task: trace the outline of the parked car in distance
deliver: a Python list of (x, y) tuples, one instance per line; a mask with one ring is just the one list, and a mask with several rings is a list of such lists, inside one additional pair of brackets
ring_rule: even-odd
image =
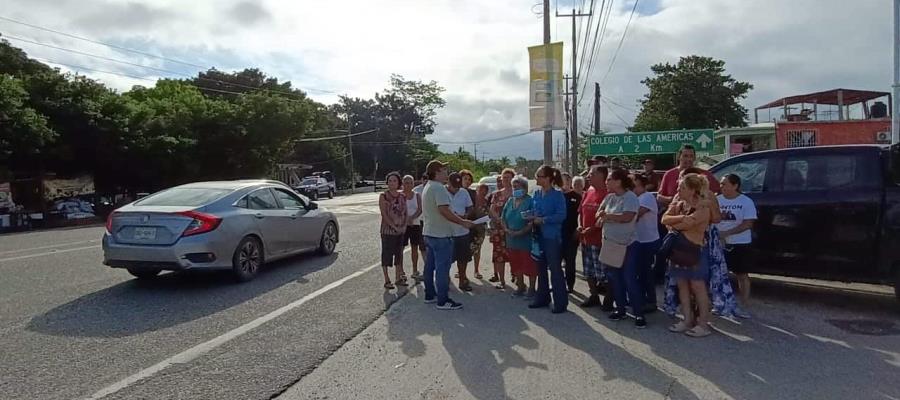
[(320, 196), (328, 196), (328, 198), (333, 198), (335, 191), (332, 185), (324, 177), (314, 176), (305, 177), (298, 186), (294, 188), (297, 192), (306, 196), (313, 200), (318, 200)]
[(330, 198), (333, 198), (335, 192), (336, 194), (337, 187), (336, 183), (335, 178), (331, 171), (320, 171), (316, 172), (312, 172), (311, 176), (321, 177), (327, 180), (331, 195)]
[(323, 255), (332, 254), (339, 239), (338, 221), (333, 214), (280, 182), (263, 180), (225, 181), (187, 184), (162, 191), (115, 210), (107, 219), (107, 231), (103, 237), (104, 264), (114, 268), (123, 268), (139, 279), (153, 278), (164, 270), (224, 269), (232, 271), (237, 281), (246, 281), (254, 278), (264, 263), (309, 251), (317, 251)]
[(758, 219), (753, 229), (753, 249), (757, 255), (753, 272), (778, 275), (853, 282), (892, 284), (900, 301), (900, 146), (846, 145), (785, 149), (750, 153), (725, 160), (709, 170), (718, 178), (733, 173), (742, 178), (742, 191), (754, 201), (758, 210)]
[(492, 193), (497, 190), (497, 175), (493, 175), (487, 176), (481, 178), (477, 183), (473, 183), (470, 187), (471, 189), (475, 189), (479, 186), (483, 185), (487, 185), (489, 188), (489, 193)]

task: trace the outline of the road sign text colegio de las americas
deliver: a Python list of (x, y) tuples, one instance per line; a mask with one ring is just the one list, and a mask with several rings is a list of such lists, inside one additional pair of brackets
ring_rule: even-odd
[(710, 154), (714, 153), (714, 131), (710, 129), (701, 129), (699, 130), (681, 130), (614, 134), (595, 135), (589, 137), (589, 150), (592, 155), (619, 155), (676, 153), (685, 144), (692, 144), (698, 152)]

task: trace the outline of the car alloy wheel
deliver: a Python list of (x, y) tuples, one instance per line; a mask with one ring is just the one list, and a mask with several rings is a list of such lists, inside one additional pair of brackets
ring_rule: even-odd
[(257, 237), (248, 236), (241, 240), (235, 250), (232, 260), (232, 268), (235, 279), (239, 282), (244, 282), (252, 280), (256, 275), (260, 268), (265, 262), (262, 244)]
[(255, 241), (252, 240), (245, 242), (240, 251), (238, 259), (241, 270), (248, 275), (255, 275), (259, 268), (261, 262), (260, 251), (259, 247)]
[(325, 227), (323, 231), (320, 247), (320, 252), (324, 255), (328, 255), (333, 253), (336, 247), (337, 241), (337, 230), (335, 224), (331, 222), (328, 222)]

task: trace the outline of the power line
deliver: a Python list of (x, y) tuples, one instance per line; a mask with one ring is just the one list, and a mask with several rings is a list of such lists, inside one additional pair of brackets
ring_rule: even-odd
[(325, 137), (309, 138), (295, 140), (294, 142), (314, 142), (331, 140), (344, 139), (374, 132), (378, 130), (377, 128), (370, 130), (338, 136)]
[[(620, 116), (613, 108), (609, 108), (609, 109), (622, 123), (627, 125), (628, 123), (625, 119)], [(607, 100), (605, 98), (601, 97), (601, 101), (608, 104)]]
[(634, 16), (639, 0), (635, 0), (635, 2), (628, 20), (616, 50), (612, 58), (608, 69), (605, 75), (601, 80), (601, 87), (608, 76), (611, 72), (613, 68), (617, 58), (617, 56), (623, 44), (624, 40), (626, 36), (631, 22)]
[[(209, 67), (178, 60), (150, 53), (98, 41), (80, 36), (24, 22), (12, 19), (4, 16), (0, 16), (0, 20), (6, 21), (44, 31), (49, 32), (84, 41), (109, 47), (115, 49), (142, 55), (192, 67), (198, 68), (204, 70), (209, 70)], [(336, 92), (322, 89), (310, 88), (297, 88), (304, 90), (323, 93), (336, 94)], [(76, 50), (55, 47), (60, 50), (78, 52)], [(34, 42), (29, 42), (39, 45), (51, 47), (55, 46)], [(241, 86), (241, 85), (228, 82), (219, 81), (217, 82), (226, 83), (235, 86)], [(254, 88), (248, 86), (247, 88), (263, 90), (270, 90), (268, 89)], [(154, 68), (141, 65), (135, 65), (141, 67), (154, 69)], [(100, 58), (103, 56), (93, 56)], [(24, 39), (17, 39), (24, 41)]]
[(509, 139), (523, 136), (531, 134), (537, 131), (529, 131), (523, 132), (500, 137), (480, 140), (468, 141), (459, 141), (455, 142), (451, 141), (431, 141), (432, 143), (439, 144), (457, 145), (458, 144), (471, 144), (492, 142), (505, 140)]
[(604, 96), (604, 98), (607, 102), (611, 104), (619, 107), (627, 111), (630, 111), (636, 113), (638, 112), (635, 109), (625, 106), (609, 98)]
[[(584, 31), (584, 38), (581, 45), (582, 49), (578, 54), (582, 55), (578, 63), (578, 70), (583, 72), (584, 68), (584, 61), (586, 58), (587, 49), (590, 36), (590, 32), (594, 15), (595, 4), (595, 0), (591, 0), (590, 7), (590, 11), (588, 14), (588, 18), (587, 27)], [(590, 45), (593, 46), (593, 43)]]
[(132, 62), (98, 55), (77, 50), (53, 45), (21, 38), (4, 34), (3, 38), (5, 38), (55, 49), (76, 54), (112, 62), (146, 69), (169, 74), (176, 75), (193, 79), (254, 90), (257, 90), (287, 95), (305, 97), (301, 94), (258, 87), (236, 83), (198, 76), (195, 77), (189, 74), (145, 65)]
[[(607, 5), (605, 10), (601, 5), (601, 16), (602, 22), (598, 36), (599, 38), (594, 48), (596, 52), (601, 48), (606, 36), (605, 34), (607, 30), (609, 20), (612, 13), (612, 8), (615, 0), (609, 0), (608, 4), (605, 0), (603, 5)], [(584, 75), (585, 76), (581, 90), (583, 93), (586, 89), (587, 84), (589, 81), (589, 76), (595, 64), (591, 61), (588, 65), (588, 74)], [(582, 97), (576, 106), (580, 106), (585, 97)]]
[[(67, 63), (57, 61), (38, 57), (32, 57), (32, 59), (48, 63), (61, 65), (78, 70), (90, 71), (93, 72), (119, 76), (145, 81), (156, 83), (159, 79), (154, 79), (117, 72), (103, 70)], [(235, 92), (224, 90), (200, 87), (201, 86), (190, 85), (200, 90), (228, 94), (232, 94), (240, 96), (246, 95), (248, 93)], [(299, 102), (301, 101), (299, 100), (287, 98), (283, 98), (284, 101)]]
[(0, 15), (0, 20), (3, 20), (17, 24), (40, 30), (57, 34), (76, 39), (92, 43), (101, 45), (120, 50), (130, 52), (164, 60), (171, 62), (203, 69), (207, 69), (207, 67), (158, 55), (119, 46), (63, 32), (40, 26), (31, 24), (6, 17)]

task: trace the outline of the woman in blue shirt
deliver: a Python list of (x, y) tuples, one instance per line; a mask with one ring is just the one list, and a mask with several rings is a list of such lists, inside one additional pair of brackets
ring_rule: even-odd
[[(566, 217), (566, 203), (564, 194), (557, 188), (562, 186), (563, 182), (562, 176), (559, 170), (545, 164), (537, 170), (535, 178), (540, 189), (534, 193), (533, 199), (534, 207), (534, 215), (530, 217), (535, 227), (534, 239), (532, 252), (537, 262), (538, 270), (537, 292), (534, 300), (528, 308), (541, 308), (549, 306), (552, 298), (552, 313), (562, 313), (566, 311), (568, 300), (564, 275), (561, 265), (562, 249), (562, 225)], [(552, 297), (549, 291), (552, 283)]]

